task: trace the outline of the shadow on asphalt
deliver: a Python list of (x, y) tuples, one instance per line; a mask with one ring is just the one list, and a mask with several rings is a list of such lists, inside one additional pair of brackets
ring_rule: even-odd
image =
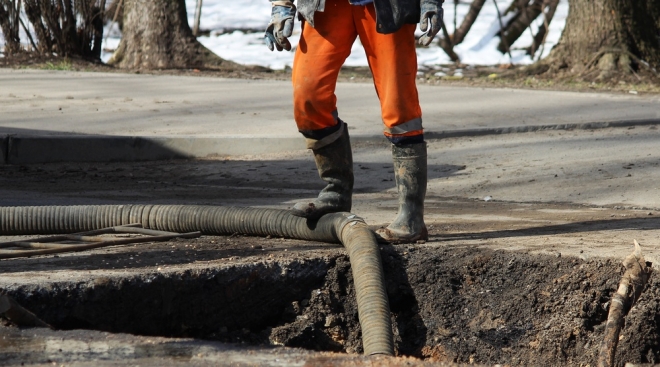
[[(61, 163), (14, 165), (0, 165), (0, 201), (0, 206), (53, 205), (131, 204), (184, 204), (249, 206), (282, 205), (288, 201), (315, 197), (326, 184), (319, 177), (313, 160), (309, 157), (304, 159), (240, 160), (217, 158), (202, 160), (177, 160), (138, 162), (84, 163)], [(393, 169), (390, 156), (383, 156), (382, 162), (354, 162), (355, 193), (376, 193), (395, 188)], [(460, 175), (464, 165), (429, 165), (428, 172), (430, 180)]]
[(520, 229), (502, 230), (483, 232), (474, 232), (451, 234), (440, 234), (432, 236), (435, 240), (446, 241), (472, 239), (492, 239), (514, 237), (526, 237), (591, 232), (601, 231), (632, 230), (655, 230), (660, 229), (660, 218), (652, 217), (654, 218), (639, 218), (617, 219), (574, 222), (564, 224), (532, 227)]

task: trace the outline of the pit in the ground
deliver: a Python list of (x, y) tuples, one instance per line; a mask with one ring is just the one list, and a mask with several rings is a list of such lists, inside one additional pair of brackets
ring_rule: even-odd
[[(466, 363), (521, 365), (594, 365), (601, 340), (610, 300), (622, 273), (621, 264), (616, 260), (571, 258), (472, 248), (460, 249), (434, 245), (382, 246), (397, 353), (433, 360)], [(83, 328), (148, 335), (179, 336), (254, 344), (274, 344), (351, 353), (362, 353), (360, 329), (349, 261), (341, 250), (328, 250), (323, 256), (275, 261), (256, 261), (237, 265), (200, 267), (167, 272), (153, 271), (124, 277), (101, 275), (87, 282), (61, 281), (38, 285), (19, 285), (7, 290), (17, 301), (59, 329)], [(660, 358), (660, 284), (653, 278), (627, 319), (617, 353), (617, 363), (657, 363)]]

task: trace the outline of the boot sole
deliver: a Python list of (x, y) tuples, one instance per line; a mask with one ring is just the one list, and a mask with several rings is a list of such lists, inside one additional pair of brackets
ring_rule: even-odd
[(395, 232), (387, 228), (383, 228), (375, 231), (376, 238), (379, 243), (398, 244), (411, 243), (415, 243), (419, 241), (428, 241), (428, 232), (425, 227), (420, 233), (410, 234), (403, 234)]

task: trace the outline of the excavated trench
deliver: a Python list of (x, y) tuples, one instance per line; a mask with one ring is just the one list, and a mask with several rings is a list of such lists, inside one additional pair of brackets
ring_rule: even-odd
[[(594, 365), (602, 336), (611, 296), (623, 272), (618, 261), (598, 259), (586, 260), (548, 255), (534, 255), (498, 250), (417, 245), (413, 246), (382, 246), (381, 251), (386, 275), (397, 353), (431, 360), (470, 363), (519, 365)], [(362, 353), (360, 328), (349, 260), (342, 250), (330, 249), (319, 256), (268, 261), (257, 261), (222, 267), (208, 267), (93, 277), (85, 281), (57, 280), (46, 284), (16, 285), (6, 289), (19, 303), (59, 329), (82, 328), (147, 335), (180, 336), (259, 345), (274, 344), (319, 350)], [(647, 288), (627, 319), (617, 353), (617, 363), (657, 363), (660, 359), (660, 285), (653, 276)]]

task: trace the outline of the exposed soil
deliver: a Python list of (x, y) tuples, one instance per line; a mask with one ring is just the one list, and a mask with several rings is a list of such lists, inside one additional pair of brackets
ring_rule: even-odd
[[(323, 245), (304, 250), (308, 242), (239, 237), (211, 237), (149, 245), (138, 253), (108, 250), (82, 262), (67, 256), (40, 260), (39, 272), (54, 275), (51, 281), (7, 287), (10, 294), (46, 321), (61, 329), (84, 328), (151, 335), (186, 336), (236, 343), (283, 345), (318, 350), (361, 353), (361, 339), (349, 260), (341, 250)], [(533, 255), (517, 252), (427, 244), (382, 247), (397, 353), (433, 361), (517, 365), (593, 365), (602, 336), (611, 294), (615, 290), (622, 272), (616, 261), (598, 259), (588, 260), (557, 256)], [(659, 361), (660, 355), (659, 283), (653, 279), (626, 323), (619, 346), (618, 365)], [(100, 262), (107, 275), (98, 272), (86, 279), (67, 278), (66, 271), (80, 271)], [(0, 261), (4, 275), (19, 272), (35, 260)], [(145, 267), (163, 260), (168, 265), (158, 269)], [(127, 267), (141, 270), (129, 273), (112, 272)]]

